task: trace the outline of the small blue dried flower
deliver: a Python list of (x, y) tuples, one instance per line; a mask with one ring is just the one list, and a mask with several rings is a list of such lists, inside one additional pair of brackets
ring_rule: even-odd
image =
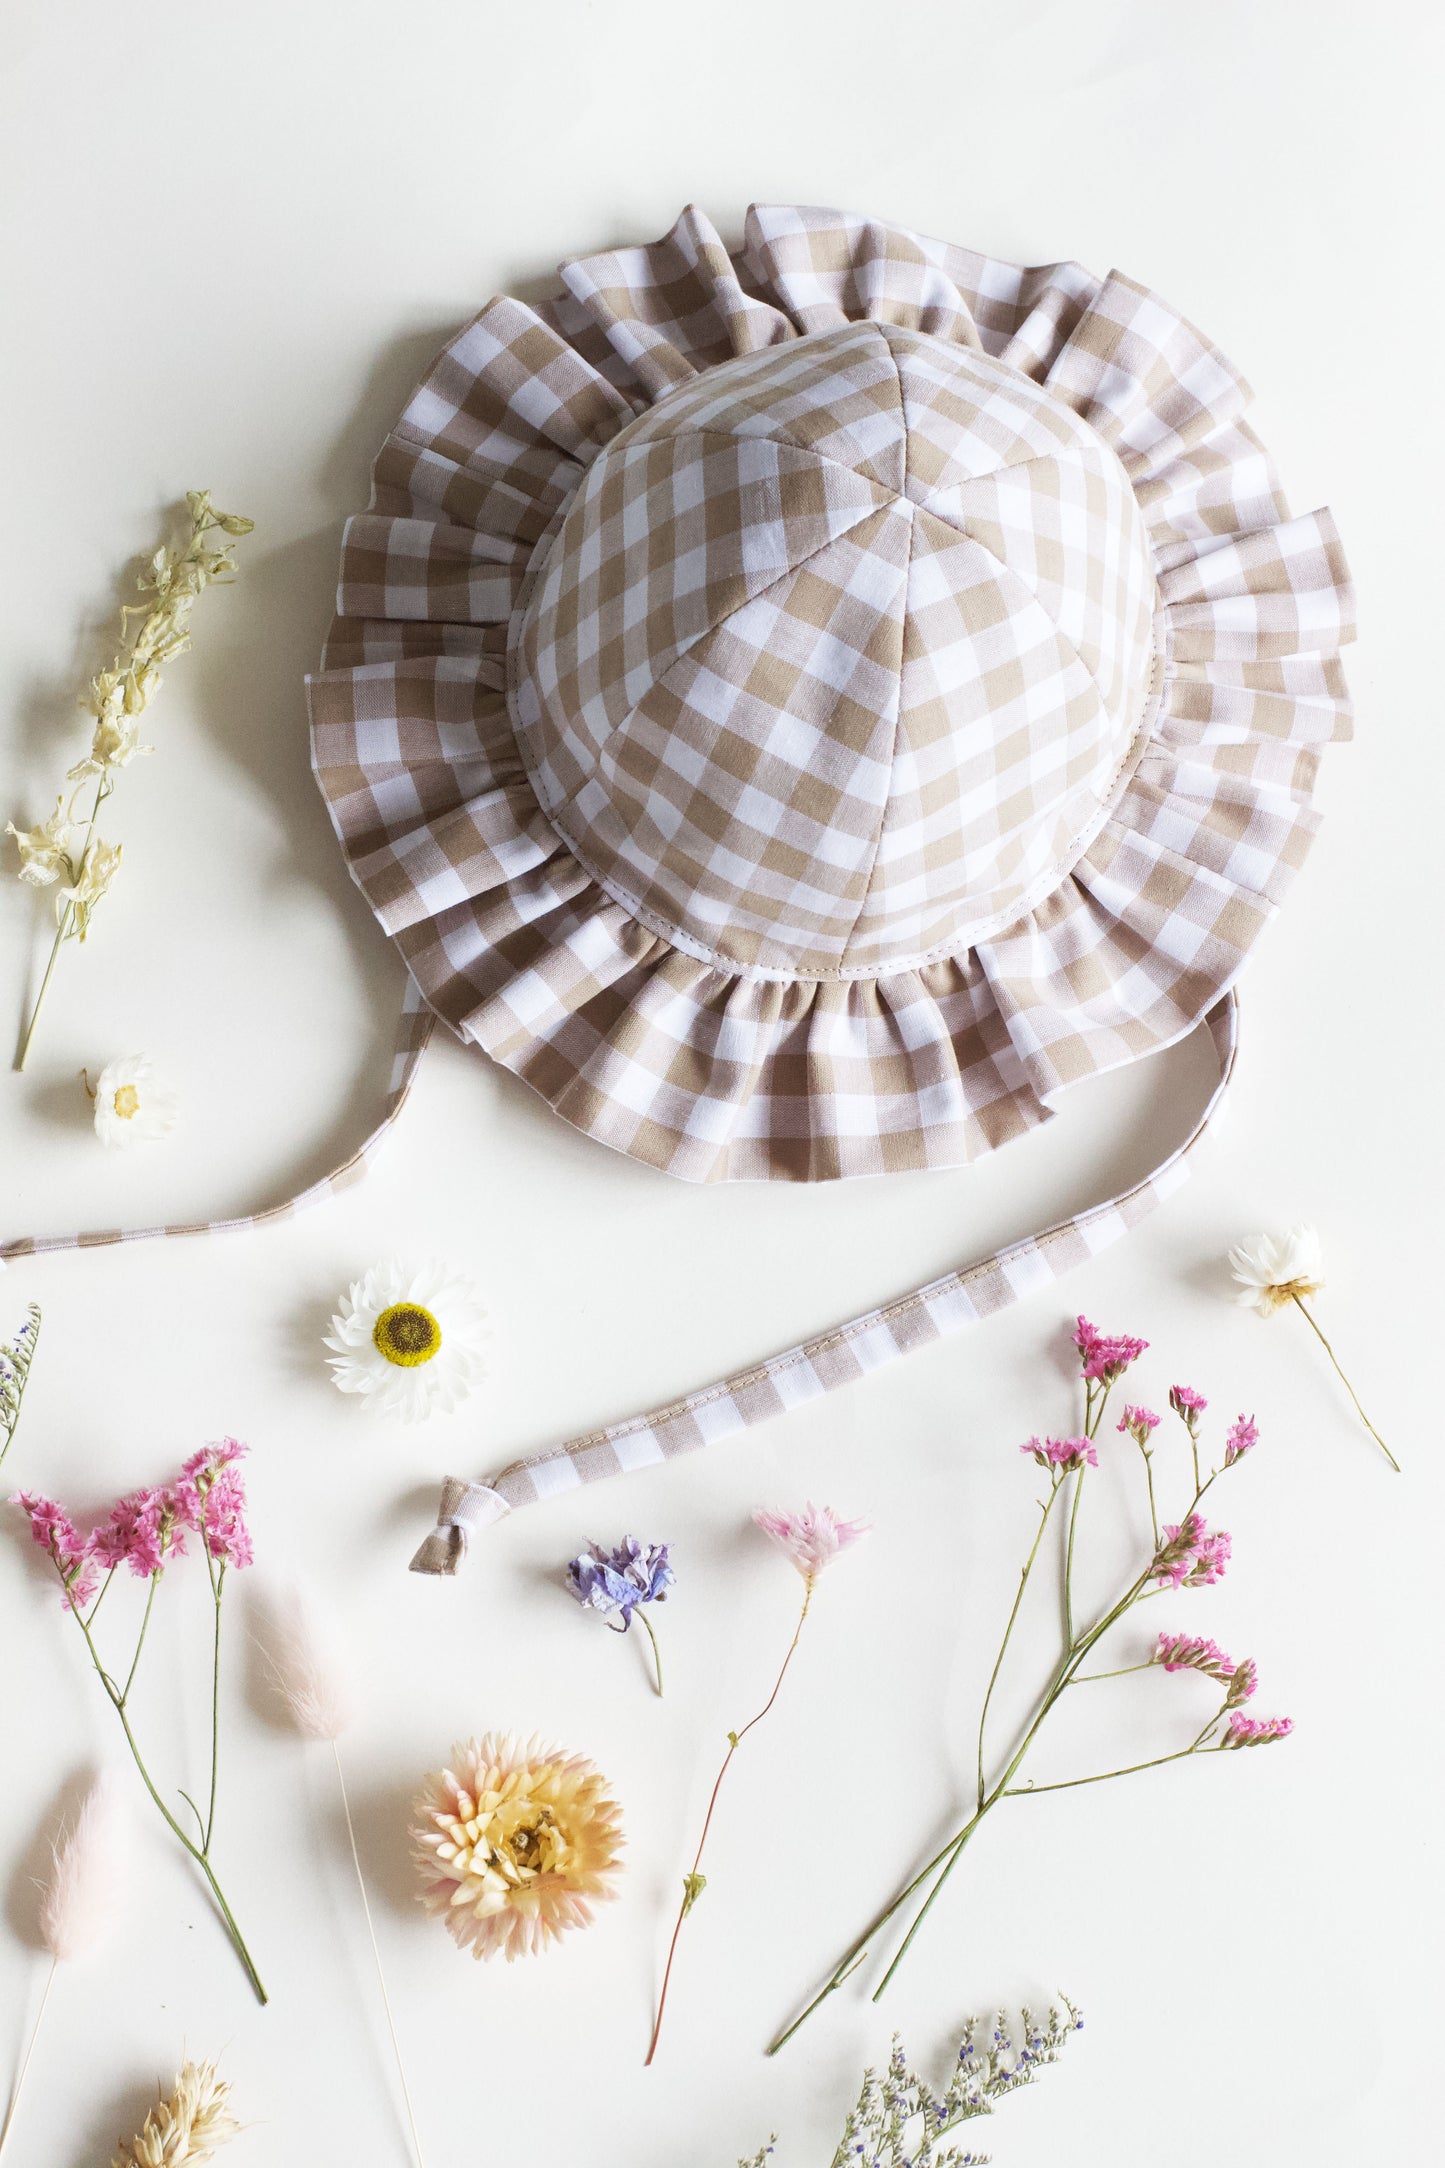
[(630, 1534), (610, 1553), (593, 1541), (567, 1566), (569, 1588), (579, 1604), (602, 1614), (614, 1631), (626, 1633), (635, 1614), (639, 1616), (653, 1648), (657, 1694), (663, 1692), (660, 1653), (652, 1627), (641, 1607), (664, 1599), (675, 1578), (666, 1544), (643, 1544)]

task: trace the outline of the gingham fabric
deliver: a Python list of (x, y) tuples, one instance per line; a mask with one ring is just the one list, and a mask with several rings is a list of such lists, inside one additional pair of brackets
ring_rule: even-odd
[(203, 1221), (148, 1225), (132, 1228), (15, 1237), (0, 1241), (0, 1270), (7, 1261), (60, 1250), (98, 1247), (151, 1239), (241, 1231), (290, 1218), (341, 1193), (364, 1175), (381, 1143), (405, 1104), (420, 1059), (436, 1022), (411, 981), (407, 981), (387, 1096), (381, 1118), (359, 1147), (343, 1163), (294, 1196), (246, 1215)]
[(597, 1140), (689, 1180), (829, 1178), (960, 1163), (1044, 1120), (1067, 1084), (1171, 1044), (1226, 992), (1308, 848), (1319, 749), (1349, 728), (1338, 649), (1353, 634), (1349, 581), (1329, 514), (1290, 518), (1263, 449), (1239, 417), (1249, 393), (1230, 363), (1153, 294), (1069, 264), (1025, 270), (837, 211), (754, 209), (736, 256), (694, 210), (662, 242), (569, 263), (552, 303), (493, 302), (443, 351), (381, 451), (371, 509), (347, 527), (336, 622), (310, 692), (315, 770), (355, 876), (434, 1011)]
[(1195, 1130), (1163, 1165), (1128, 1192), (963, 1270), (955, 1271), (853, 1321), (674, 1403), (513, 1463), (483, 1482), (449, 1477), (443, 1485), (436, 1522), (410, 1563), (413, 1571), (430, 1575), (454, 1575), (475, 1535), (522, 1506), (574, 1491), (578, 1486), (659, 1463), (786, 1412), (867, 1375), (910, 1351), (962, 1329), (1043, 1288), (1119, 1239), (1187, 1177), (1190, 1152), (1214, 1119), (1228, 1087), (1237, 1051), (1237, 999), (1231, 992), (1205, 1018), (1219, 1067), (1219, 1079)]

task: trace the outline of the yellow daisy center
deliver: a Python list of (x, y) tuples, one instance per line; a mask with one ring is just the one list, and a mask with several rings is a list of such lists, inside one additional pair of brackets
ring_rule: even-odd
[(139, 1110), (140, 1103), (138, 1091), (133, 1084), (124, 1084), (115, 1092), (113, 1102), (114, 1112), (120, 1119), (127, 1120), (132, 1119)]
[(415, 1367), (430, 1361), (440, 1350), (442, 1343), (441, 1329), (436, 1318), (429, 1310), (417, 1303), (404, 1302), (389, 1306), (380, 1313), (373, 1328), (373, 1343), (378, 1352), (391, 1364), (402, 1367)]

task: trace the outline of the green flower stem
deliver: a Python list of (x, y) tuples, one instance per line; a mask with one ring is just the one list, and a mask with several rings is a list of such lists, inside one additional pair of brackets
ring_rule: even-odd
[[(125, 1684), (120, 1693), (120, 1706), (125, 1705), (132, 1687), (147, 1633), (160, 1574), (158, 1570), (149, 1576), (148, 1592), (137, 1642)], [(99, 1603), (99, 1595), (96, 1600), (96, 1609)]]
[[(1044, 1793), (1098, 1783), (1153, 1768), (1194, 1755), (1201, 1750), (1196, 1743), (1184, 1749), (1122, 1768), (1042, 1785), (1029, 1785), (1010, 1789), (1004, 1796), (1013, 1798), (1038, 1796)], [(1202, 1751), (1223, 1751), (1217, 1748)]]
[(1160, 1528), (1157, 1511), (1152, 1472), (1152, 1451), (1147, 1447), (1141, 1447), (1145, 1468), (1151, 1524), (1155, 1553), (1156, 1557), (1160, 1547)]
[(777, 1699), (796, 1650), (809, 1612), (815, 1583), (811, 1574), (806, 1577), (804, 1599), (792, 1639), (767, 1702), (739, 1731), (729, 1734), (729, 1745), (713, 1787), (692, 1868), (684, 1880), (684, 1894), (673, 1929), (653, 2031), (643, 2067), (651, 2066), (657, 2051), (672, 1971), (682, 1925), (706, 1883), (699, 1871), (719, 1794), (732, 1760), (744, 1737), (769, 1714)]
[(1402, 1472), (1399, 1463), (1365, 1412), (1329, 1341), (1302, 1297), (1296, 1294), (1292, 1299), (1321, 1343), (1337, 1375), (1343, 1384), (1362, 1422), (1382, 1451), (1396, 1473)]
[(1022, 1603), (1025, 1592), (1059, 1488), (1056, 1481), (1043, 1507), (1039, 1526), (1022, 1572), (1013, 1605), (988, 1684), (980, 1716), (977, 1751), (977, 1806), (982, 1809), (986, 1788), (984, 1771), (985, 1730), (989, 1708)]
[(204, 1850), (209, 1852), (214, 1830), (216, 1810), (219, 1760), (219, 1734), (221, 1603), (226, 1569), (223, 1561), (218, 1570), (204, 1537), (201, 1544), (205, 1554), (213, 1601), (213, 1649), (211, 1707), (212, 1736), (211, 1741), (211, 1764), (208, 1808), (204, 1826)]
[(660, 1699), (663, 1695), (663, 1671), (659, 1643), (644, 1609), (639, 1606), (636, 1613), (646, 1631), (651, 1646), (655, 1677), (655, 1692)]
[[(209, 1837), (199, 1846), (193, 1841), (165, 1803), (150, 1776), (130, 1722), (126, 1704), (130, 1678), (124, 1690), (118, 1687), (103, 1663), (92, 1634), (89, 1620), (77, 1610), (71, 1612), (84, 1638), (94, 1668), (118, 1716), (130, 1752), (148, 1795), (170, 1830), (203, 1875), (259, 2003), (266, 2004), (268, 1996), (225, 1895), (218, 1882), (208, 1856)], [(141, 1636), (142, 1642), (157, 1576), (152, 1576), (152, 1586)], [(52, 1555), (64, 1583), (64, 1573), (52, 1542)]]
[[(14, 1063), (16, 1073), (24, 1070), (41, 1011), (62, 945), (70, 937), (75, 906), (68, 902), (60, 920), (42, 981)], [(96, 795), (79, 858), (73, 862), (73, 879), (78, 881), (94, 835), (100, 808), (111, 787), (107, 776), (103, 775), (97, 781)]]
[(1086, 1469), (1086, 1465), (1080, 1465), (1075, 1476), (1074, 1490), (1068, 1525), (1064, 1567), (1064, 1634), (1066, 1648), (1072, 1648), (1074, 1640), (1072, 1583), (1076, 1528)]
[[(1095, 1624), (1067, 1648), (1036, 1712), (997, 1785), (980, 1800), (972, 1817), (878, 1913), (845, 1952), (834, 1972), (796, 2018), (774, 2038), (766, 2053), (776, 2053), (866, 1956), (872, 1939), (932, 1876), (937, 1878), (874, 1996), (875, 2001), (884, 1992), (945, 1881), (983, 1819), (1010, 1792), (1011, 1784), (1043, 1725), (1067, 1687), (1075, 1683), (1079, 1666), (1108, 1631), (1146, 1594), (1149, 1574), (1146, 1568)], [(1193, 1512), (1213, 1476), (1198, 1489), (1188, 1511)], [(1009, 1631), (1019, 1606), (1017, 1597)]]

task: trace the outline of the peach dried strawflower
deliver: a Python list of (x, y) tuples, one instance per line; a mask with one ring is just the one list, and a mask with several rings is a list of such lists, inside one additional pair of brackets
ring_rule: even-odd
[(423, 1884), (420, 1900), (428, 1911), (442, 1916), (453, 1939), (479, 1959), (537, 1953), (570, 1929), (591, 1924), (593, 1903), (613, 1898), (622, 1843), (620, 1809), (600, 1771), (585, 1757), (510, 1735), (489, 1734), (453, 1748), (452, 1766), (428, 1777), (414, 1806), (413, 1841)]

